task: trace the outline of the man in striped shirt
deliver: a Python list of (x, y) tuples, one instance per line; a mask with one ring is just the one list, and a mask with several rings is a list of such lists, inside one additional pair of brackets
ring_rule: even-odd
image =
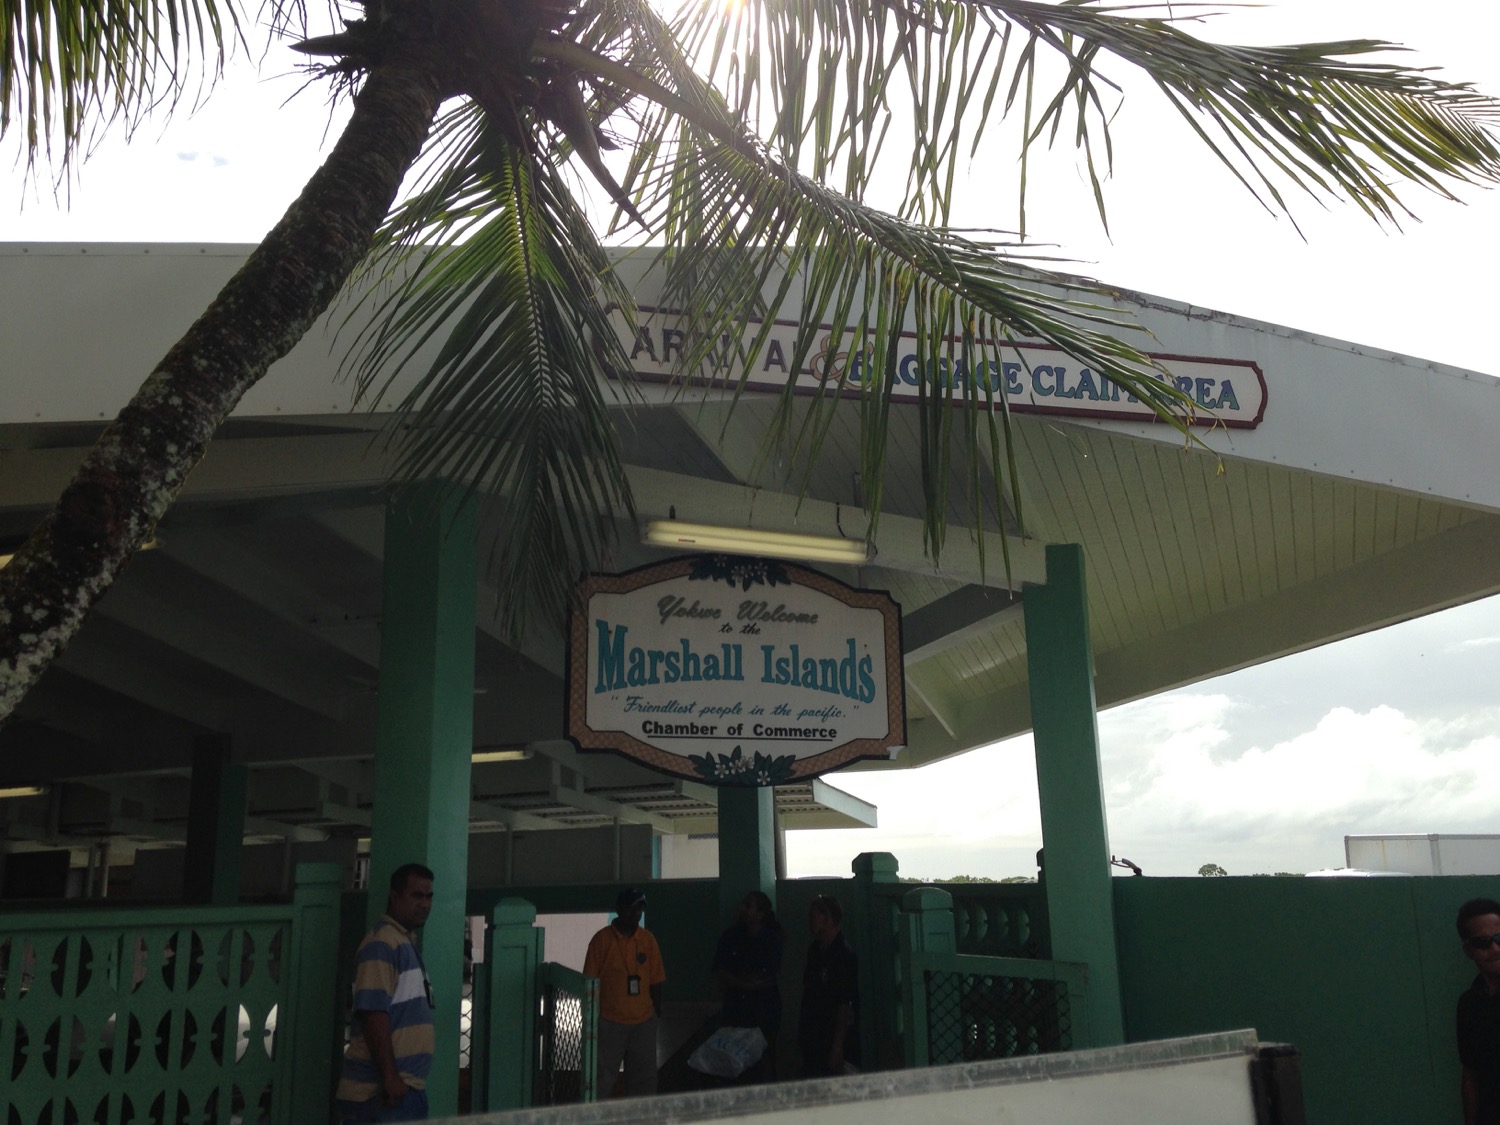
[(429, 1114), (425, 1087), (434, 1049), (431, 989), (412, 933), (425, 923), (433, 903), (433, 871), (414, 862), (397, 868), (392, 874), (386, 913), (362, 942), (356, 954), (352, 1015), (341, 1080), (336, 1094), (341, 1125), (425, 1120)]

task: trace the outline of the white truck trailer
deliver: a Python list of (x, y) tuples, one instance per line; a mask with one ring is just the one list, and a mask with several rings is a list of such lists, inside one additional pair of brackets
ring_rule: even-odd
[(1344, 837), (1347, 868), (1365, 871), (1403, 873), (1413, 875), (1473, 875), (1500, 874), (1500, 834), (1428, 834), (1348, 835)]

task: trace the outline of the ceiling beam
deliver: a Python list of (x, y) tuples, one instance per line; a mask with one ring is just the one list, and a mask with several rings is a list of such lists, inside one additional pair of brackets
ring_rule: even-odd
[(811, 785), (811, 799), (816, 803), (839, 815), (858, 822), (861, 826), (873, 828), (878, 826), (878, 807), (836, 787), (821, 778), (813, 778)]
[(84, 681), (128, 697), (152, 709), (208, 730), (227, 731), (237, 726), (237, 709), (229, 698), (205, 682), (185, 691), (182, 679), (171, 674), (160, 661), (142, 658), (136, 631), (102, 613), (94, 616), (81, 636), (63, 652), (56, 665)]
[[(295, 652), (289, 636), (285, 642), (255, 627), (242, 616), (225, 611), (230, 608), (204, 599), (201, 590), (188, 594), (160, 562), (145, 556), (137, 559), (126, 580), (116, 583), (93, 611), (174, 648), (197, 662), (233, 677), (254, 688), (287, 701), (324, 718), (337, 720), (343, 717), (345, 697), (353, 693), (348, 680), (328, 661)], [(157, 570), (156, 581), (142, 575)], [(172, 591), (158, 586), (171, 585)]]
[(374, 794), (374, 767), (370, 762), (344, 759), (324, 759), (316, 760), (300, 759), (290, 764), (319, 779), (341, 786), (352, 795)]
[(919, 700), (931, 715), (950, 736), (955, 733), (951, 714), (957, 705), (956, 701), (949, 698), (934, 687), (930, 691), (922, 682), (923, 678), (912, 669), (905, 674), (906, 686)]
[(1021, 616), (1021, 595), (1014, 591), (969, 584), (941, 596), (934, 601), (903, 615), (902, 624), (903, 658), (908, 667), (971, 640)]
[[(513, 648), (533, 663), (560, 677), (564, 671), (564, 646), (561, 634), (549, 626), (533, 619), (520, 646), (515, 646), (498, 626), (503, 606), (500, 592), (492, 583), (481, 577), (477, 587), (476, 624), (479, 629), (507, 647)], [(377, 560), (383, 559), (385, 530), (383, 508), (367, 507), (341, 510), (320, 515), (318, 521), (351, 545)]]
[(160, 549), (186, 567), (302, 632), (315, 644), (326, 645), (353, 658), (372, 671), (379, 667), (379, 634), (372, 622), (363, 628), (345, 628), (328, 621), (330, 607), (326, 599), (291, 572), (268, 563), (227, 532), (189, 529), (172, 532)]
[(318, 814), (321, 819), (333, 820), (358, 827), (371, 828), (373, 823), (372, 810), (323, 800), (318, 807)]
[(597, 814), (626, 823), (648, 825), (658, 832), (671, 835), (672, 829), (669, 819), (641, 809), (566, 786), (553, 784), (549, 791), (552, 799), (558, 803), (578, 810)]
[(514, 831), (546, 831), (555, 830), (561, 826), (552, 823), (545, 818), (523, 811), (510, 809), (495, 803), (486, 801), (472, 801), (470, 805), (470, 819), (499, 823)]
[[(183, 486), (181, 501), (226, 500), (304, 492), (383, 487), (394, 464), (369, 433), (330, 434), (322, 432), (301, 436), (215, 440)], [(90, 450), (85, 446), (40, 449), (0, 449), (0, 508), (46, 508), (53, 504)]]

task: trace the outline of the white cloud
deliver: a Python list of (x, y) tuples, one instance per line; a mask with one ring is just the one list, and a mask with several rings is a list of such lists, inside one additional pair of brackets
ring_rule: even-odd
[[(1117, 721), (1106, 715), (1104, 762), (1112, 843), (1138, 861), (1150, 854), (1152, 874), (1191, 874), (1201, 862), (1219, 862), (1240, 874), (1275, 868), (1303, 870), (1340, 864), (1344, 834), (1479, 831), (1495, 828), (1494, 811), (1500, 801), (1500, 738), (1493, 734), (1500, 711), (1467, 714), (1458, 718), (1416, 718), (1384, 704), (1361, 712), (1345, 707), (1332, 707), (1309, 729), (1271, 744), (1253, 742), (1255, 731), (1236, 728), (1249, 710), (1224, 694), (1174, 693), (1135, 705)], [(1220, 858), (1232, 848), (1236, 864)]]

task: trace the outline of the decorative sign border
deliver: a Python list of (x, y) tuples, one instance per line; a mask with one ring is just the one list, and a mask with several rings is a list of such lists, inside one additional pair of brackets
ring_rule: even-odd
[[(978, 378), (982, 406), (988, 389), (998, 396), (1002, 386), (1009, 411), (1129, 421), (1160, 421), (1148, 405), (1048, 343), (983, 340), (977, 346), (998, 351), (1000, 362), (985, 362), (977, 375), (942, 360), (943, 380), (961, 383)], [(1260, 366), (1252, 360), (1146, 353), (1169, 369), (1172, 382), (1199, 406), (1194, 425), (1256, 428), (1263, 420), (1269, 393)], [(640, 306), (641, 322), (632, 326), (616, 308), (611, 316), (638, 378), (736, 390), (739, 384), (733, 373), (685, 377), (673, 369), (674, 357), (687, 342), (680, 315), (674, 310)], [(852, 348), (852, 332), (835, 347), (830, 326), (823, 325), (824, 336), (804, 367), (795, 374), (795, 391), (809, 395), (823, 390), (824, 378), (817, 373), (830, 368), (842, 396), (857, 396), (866, 367), (863, 353)], [(798, 324), (778, 319), (759, 359), (760, 370), (746, 373), (744, 389), (782, 392), (788, 380)], [(914, 350), (904, 352), (889, 375), (894, 401), (917, 403), (919, 360)], [(740, 346), (748, 345), (762, 322), (751, 320), (742, 331)], [(914, 340), (915, 333), (902, 333), (902, 340)], [(962, 394), (955, 386), (955, 405)]]
[[(756, 786), (806, 780), (865, 758), (889, 758), (906, 743), (901, 610), (887, 592), (854, 588), (816, 571), (775, 560), (719, 555), (684, 556), (617, 575), (594, 574), (583, 582), (569, 628), (566, 734), (581, 751), (614, 751), (667, 774), (721, 786)], [(783, 615), (787, 593), (799, 586), (843, 607), (876, 613), (881, 636), (842, 637), (836, 644), (849, 646), (848, 661), (871, 663), (857, 691), (871, 690), (873, 699), (856, 701), (861, 735), (839, 742), (828, 718), (809, 720), (786, 699), (822, 702), (834, 723), (850, 703), (824, 685), (820, 688), (802, 686), (763, 678), (778, 658), (774, 654), (828, 635), (827, 627), (806, 621), (806, 613)], [(600, 595), (630, 595), (683, 580), (703, 582), (702, 595), (688, 602), (673, 594), (659, 600), (644, 613), (632, 605), (631, 643), (658, 646), (640, 649), (643, 660), (655, 657), (649, 674), (667, 682), (687, 682), (678, 659), (713, 659), (726, 687), (659, 691), (672, 698), (652, 699), (643, 687), (633, 708), (647, 716), (670, 711), (674, 732), (653, 742), (643, 728), (658, 724), (649, 717), (624, 730), (617, 712), (605, 720), (590, 701), (616, 689), (601, 688), (607, 668), (622, 684), (622, 661), (601, 654), (601, 636), (624, 652), (624, 629), (597, 614)], [(831, 745), (817, 753), (805, 754), (807, 738), (781, 739), (751, 733), (779, 713), (791, 724), (810, 722), (808, 729), (829, 730)], [(780, 622), (800, 617), (800, 634)], [(648, 628), (653, 615), (660, 628)], [(877, 653), (884, 667), (873, 667)], [(693, 694), (689, 703), (676, 696)], [(822, 665), (809, 657), (803, 664)]]

